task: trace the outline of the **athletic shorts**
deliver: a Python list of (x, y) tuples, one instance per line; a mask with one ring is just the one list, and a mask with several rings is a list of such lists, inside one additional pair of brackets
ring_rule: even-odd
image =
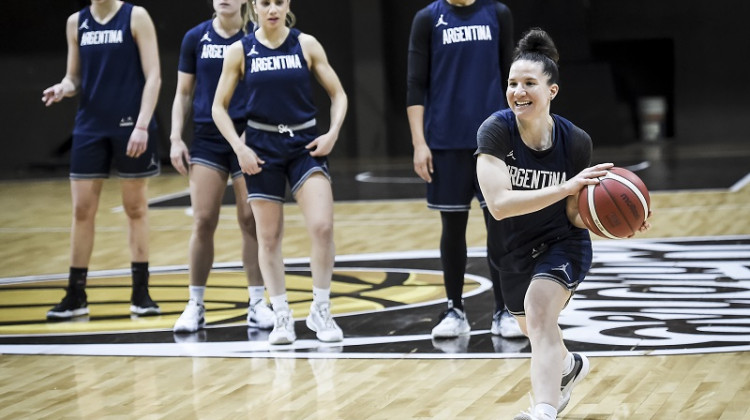
[(126, 136), (98, 136), (74, 134), (71, 152), (70, 179), (93, 179), (108, 178), (113, 167), (120, 178), (143, 178), (157, 176), (160, 172), (160, 164), (156, 134), (155, 130), (149, 130), (149, 138), (146, 151), (137, 158), (127, 157), (126, 152), (130, 134)]
[(474, 155), (475, 150), (465, 150), (431, 150), (433, 166), (432, 182), (427, 184), (427, 198), (428, 208), (441, 211), (469, 211), (472, 199), (476, 197), (483, 209), (486, 205), (481, 192), (476, 174), (476, 159)]
[(248, 186), (248, 200), (260, 199), (285, 203), (287, 181), (293, 196), (309, 177), (318, 172), (323, 174), (330, 181), (330, 176), (326, 157), (313, 157), (305, 147), (317, 137), (317, 131), (315, 127), (294, 132), (294, 137), (287, 133), (280, 133), (258, 130), (251, 127), (246, 127), (246, 141), (248, 145), (265, 163), (261, 166), (262, 171), (253, 175), (245, 175), (245, 179)]
[(226, 174), (230, 174), (233, 179), (241, 176), (242, 172), (239, 164), (238, 159), (231, 146), (224, 138), (202, 138), (196, 136), (194, 139), (190, 149), (190, 163), (203, 166), (209, 167)]
[(590, 240), (582, 240), (577, 237), (560, 239), (540, 244), (528, 252), (510, 254), (505, 256), (500, 264), (501, 286), (506, 305), (510, 313), (521, 317), (525, 314), (524, 305), (525, 296), (532, 280), (542, 279), (555, 282), (571, 292), (571, 296), (591, 267), (592, 261), (592, 250)]

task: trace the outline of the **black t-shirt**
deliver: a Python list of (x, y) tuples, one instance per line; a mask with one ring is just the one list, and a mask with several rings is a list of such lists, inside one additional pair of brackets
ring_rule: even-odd
[[(553, 114), (553, 144), (548, 150), (536, 151), (525, 145), (521, 138), (515, 116), (509, 108), (494, 113), (486, 119), (478, 131), (477, 138), (478, 148), (476, 154), (486, 154), (494, 156), (506, 163), (511, 176), (512, 188), (516, 190), (533, 190), (560, 184), (573, 177), (590, 165), (592, 150), (592, 142), (589, 135), (566, 119)], [(590, 240), (587, 230), (574, 227), (567, 218), (566, 209), (566, 200), (564, 199), (533, 213), (512, 217), (498, 221), (496, 225), (498, 234), (493, 236), (493, 243), (504, 256), (514, 251), (524, 252), (542, 243), (556, 238), (580, 236), (581, 240)]]

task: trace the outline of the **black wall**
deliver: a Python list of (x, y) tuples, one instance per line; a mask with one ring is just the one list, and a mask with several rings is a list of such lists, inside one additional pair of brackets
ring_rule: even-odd
[[(750, 4), (742, 1), (723, 1), (718, 4), (678, 0), (612, 2), (608, 0), (506, 0), (515, 17), (516, 40), (530, 26), (544, 27), (554, 38), (561, 53), (561, 92), (551, 107), (553, 112), (566, 116), (591, 134), (596, 144), (616, 145), (640, 141), (637, 99), (646, 96), (663, 96), (669, 104), (663, 134), (672, 142), (744, 142), (750, 87), (741, 76), (750, 61), (750, 26), (743, 22), (750, 13)], [(350, 109), (342, 135), (331, 159), (409, 157), (412, 151), (405, 111), (406, 58), (410, 25), (415, 12), (430, 2), (426, 0), (293, 0), (292, 7), (298, 18), (298, 27), (320, 39), (350, 98)], [(0, 48), (0, 90), (3, 99), (0, 108), (3, 129), (0, 177), (18, 177), (51, 174), (68, 162), (64, 149), (72, 128), (76, 101), (69, 99), (46, 109), (40, 101), (42, 90), (60, 80), (65, 72), (66, 47), (64, 30), (66, 17), (89, 3), (82, 0), (41, 0), (34, 2), (4, 2), (0, 9), (0, 34), (5, 41)], [(156, 25), (161, 57), (163, 84), (157, 111), (161, 129), (162, 157), (167, 158), (170, 110), (176, 83), (176, 67), (181, 39), (186, 30), (211, 16), (212, 11), (209, 0), (132, 0), (148, 9)], [(316, 93), (322, 125), (328, 124), (328, 101), (321, 88)]]

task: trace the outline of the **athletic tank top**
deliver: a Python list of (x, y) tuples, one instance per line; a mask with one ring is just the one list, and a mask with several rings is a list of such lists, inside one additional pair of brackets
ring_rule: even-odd
[[(480, 128), (478, 136), (478, 153), (490, 154), (505, 162), (509, 171), (513, 190), (535, 190), (563, 183), (590, 165), (592, 145), (591, 140), (587, 133), (564, 118), (553, 114), (553, 144), (548, 150), (537, 151), (526, 146), (519, 133), (515, 115), (509, 108), (492, 114)], [(503, 255), (518, 249), (522, 250), (559, 237), (576, 237), (586, 243), (590, 240), (587, 230), (573, 226), (567, 217), (566, 210), (566, 198), (533, 213), (507, 218), (499, 221), (501, 234), (496, 236), (496, 245)]]
[(131, 17), (133, 6), (124, 2), (114, 16), (104, 25), (97, 23), (90, 12), (90, 6), (79, 11), (78, 26), (78, 37), (81, 77), (79, 108), (76, 118), (74, 133), (90, 135), (128, 135), (134, 129), (140, 108), (145, 81), (138, 49), (131, 32)]
[(503, 76), (499, 60), (499, 24), (495, 0), (478, 0), (470, 6), (462, 7), (451, 6), (444, 0), (438, 0), (429, 5), (433, 18), (431, 45), (430, 81), (425, 102), (425, 127), (430, 149), (476, 149), (476, 131), (484, 120), (493, 112), (506, 106), (502, 83)]
[[(226, 50), (230, 45), (244, 37), (245, 33), (241, 31), (229, 38), (224, 38), (213, 29), (212, 19), (202, 23), (191, 29), (184, 36), (181, 48), (178, 71), (195, 75), (195, 88), (193, 102), (193, 112), (195, 133), (203, 137), (222, 137), (212, 118), (211, 109), (216, 90), (221, 73)], [(248, 101), (248, 93), (244, 81), (240, 80), (229, 105), (228, 114), (234, 121), (240, 120), (244, 126), (245, 108)]]
[(293, 125), (303, 123), (315, 118), (316, 112), (312, 94), (311, 73), (305, 60), (299, 40), (300, 31), (292, 27), (287, 38), (277, 49), (268, 48), (257, 40), (253, 32), (242, 39), (245, 56), (245, 73), (244, 78), (249, 94), (246, 109), (246, 115), (248, 119), (258, 122), (276, 125), (281, 124)]

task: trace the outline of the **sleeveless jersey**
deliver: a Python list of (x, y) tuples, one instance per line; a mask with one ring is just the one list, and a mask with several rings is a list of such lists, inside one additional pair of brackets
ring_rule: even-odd
[[(221, 73), (226, 50), (230, 45), (244, 37), (245, 33), (241, 31), (229, 38), (224, 38), (214, 30), (211, 19), (200, 24), (189, 30), (185, 35), (182, 42), (178, 67), (179, 71), (195, 75), (195, 88), (193, 102), (193, 114), (196, 135), (212, 137), (222, 137), (212, 118), (211, 109), (216, 90)], [(228, 114), (234, 120), (244, 120), (245, 114), (245, 107), (248, 100), (248, 93), (243, 80), (240, 80), (229, 105)]]
[[(429, 5), (433, 20), (431, 47), (429, 86), (425, 103), (425, 136), (431, 149), (476, 149), (476, 130), (491, 113), (506, 106), (502, 82), (503, 76), (498, 56), (500, 25), (494, 0), (478, 0), (470, 6), (462, 7), (452, 6), (443, 0), (438, 0)], [(461, 120), (464, 124), (455, 124)]]
[(133, 5), (124, 2), (121, 7), (110, 21), (103, 25), (96, 22), (91, 13), (90, 6), (80, 10), (78, 18), (78, 38), (81, 78), (79, 106), (74, 129), (74, 134), (93, 135), (110, 135), (127, 136), (134, 128), (139, 113), (145, 81), (138, 49), (131, 32), (131, 17)]
[(282, 124), (292, 125), (303, 123), (315, 118), (316, 112), (312, 94), (311, 73), (305, 60), (299, 40), (300, 31), (292, 27), (287, 38), (277, 49), (268, 48), (258, 41), (253, 32), (242, 39), (245, 56), (245, 71), (244, 78), (249, 94), (246, 109), (246, 117), (254, 121), (273, 125)]
[[(477, 152), (492, 155), (505, 162), (510, 173), (513, 190), (535, 190), (550, 186), (562, 184), (590, 165), (592, 143), (588, 134), (564, 118), (553, 114), (553, 144), (549, 149), (542, 151), (535, 151), (524, 144), (519, 133), (515, 115), (509, 108), (493, 113), (480, 127), (477, 140), (478, 144)], [(578, 228), (572, 225), (566, 216), (566, 198), (545, 208), (528, 214), (508, 218), (498, 221), (500, 234), (495, 236), (496, 245), (503, 256), (515, 250), (524, 250), (550, 240), (561, 237), (578, 237), (583, 241), (591, 241), (587, 230)]]

